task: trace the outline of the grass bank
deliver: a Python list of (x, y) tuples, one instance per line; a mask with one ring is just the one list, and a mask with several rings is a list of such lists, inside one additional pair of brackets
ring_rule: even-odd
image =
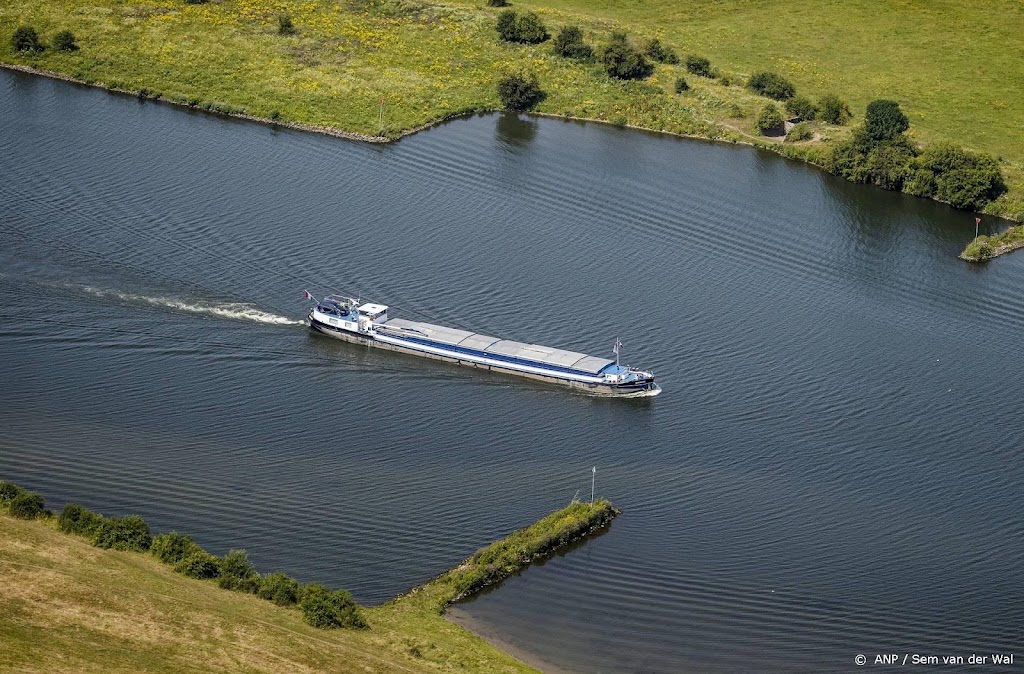
[(1017, 225), (1010, 227), (1000, 234), (988, 236), (982, 235), (978, 237), (966, 246), (959, 258), (972, 262), (983, 262), (999, 256), (1024, 247), (1024, 226)]
[(148, 553), (100, 549), (85, 538), (59, 531), (55, 519), (21, 520), (0, 511), (0, 582), (6, 591), (0, 596), (0, 644), (0, 670), (27, 672), (145, 671), (150, 672), (212, 671), (295, 672), (525, 672), (533, 670), (441, 616), (444, 606), (505, 577), (537, 558), (607, 523), (617, 512), (605, 501), (594, 504), (573, 504), (477, 552), (467, 562), (400, 598), (382, 606), (363, 608), (369, 629), (318, 630), (305, 623), (299, 610), (277, 606), (250, 594), (218, 588), (213, 582), (186, 578)]
[[(798, 92), (816, 98), (831, 91), (846, 99), (859, 119), (867, 101), (883, 97), (898, 100), (910, 117), (912, 140), (927, 143), (947, 141), (1000, 157), (1010, 192), (988, 206), (985, 212), (1019, 219), (1024, 213), (1024, 128), (1019, 123), (1016, 102), (1024, 98), (1024, 72), (1016, 63), (1024, 47), (1024, 8), (1013, 0), (973, 3), (963, 0), (938, 0), (925, 6), (893, 0), (858, 0), (833, 4), (799, 0), (782, 5), (731, 0), (672, 1), (516, 0), (515, 9), (535, 10), (553, 33), (566, 24), (579, 24), (588, 43), (601, 43), (615, 30), (626, 30), (638, 44), (656, 36), (680, 54), (705, 54), (722, 76), (715, 79), (687, 75), (684, 65), (659, 64), (645, 81), (611, 80), (599, 66), (578, 63), (553, 55), (550, 44), (522, 45), (499, 42), (493, 25), (498, 11), (479, 0), (219, 0), (191, 5), (182, 0), (7, 0), (0, 8), (0, 61), (56, 72), (83, 82), (155, 96), (181, 104), (369, 138), (391, 138), (454, 115), (499, 108), (495, 84), (500, 72), (526, 68), (537, 73), (547, 96), (537, 109), (544, 114), (594, 120), (767, 147), (790, 157), (820, 163), (820, 148), (847, 136), (849, 128), (816, 125), (814, 140), (786, 145), (760, 136), (753, 130), (757, 112), (767, 101), (740, 85), (756, 70), (775, 70), (795, 82)], [(80, 49), (64, 53), (50, 48), (35, 56), (14, 52), (8, 38), (18, 24), (33, 24), (47, 42), (62, 28), (75, 32)], [(278, 16), (289, 13), (297, 33), (278, 35)], [(687, 78), (689, 89), (676, 94), (674, 83), (679, 76)]]

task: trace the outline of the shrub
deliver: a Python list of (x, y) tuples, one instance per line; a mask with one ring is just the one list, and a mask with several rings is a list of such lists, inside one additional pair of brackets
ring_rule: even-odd
[(152, 541), (150, 549), (153, 555), (162, 563), (174, 565), (194, 553), (203, 551), (199, 545), (189, 536), (173, 531), (172, 532), (155, 536)]
[(876, 141), (890, 140), (904, 133), (909, 127), (909, 120), (900, 108), (898, 102), (882, 99), (877, 99), (868, 104), (865, 119), (865, 128), (868, 134)]
[(53, 46), (59, 51), (63, 51), (68, 52), (77, 50), (78, 48), (74, 34), (70, 31), (64, 30), (57, 33), (54, 37)]
[(174, 567), (175, 571), (192, 578), (201, 579), (206, 579), (217, 578), (220, 574), (220, 569), (221, 559), (205, 551), (200, 549), (189, 554), (177, 562)]
[(833, 94), (827, 94), (820, 99), (820, 119), (830, 124), (839, 125), (843, 125), (852, 118), (852, 114), (846, 103)]
[(40, 494), (23, 490), (10, 501), (9, 507), (9, 511), (12, 516), (22, 519), (34, 519), (43, 514), (45, 507), (44, 497)]
[(90, 537), (93, 537), (103, 520), (102, 516), (75, 503), (68, 503), (63, 508), (58, 519), (58, 528), (62, 531)]
[(536, 74), (516, 73), (510, 73), (503, 76), (498, 83), (498, 94), (505, 109), (513, 111), (522, 111), (530, 109), (540, 101), (543, 97)]
[(283, 573), (275, 572), (262, 577), (257, 594), (260, 598), (271, 601), (280, 606), (288, 606), (298, 603), (300, 588), (297, 581)]
[(685, 62), (687, 71), (698, 76), (709, 77), (713, 77), (713, 73), (709, 59), (696, 55), (687, 55)]
[(915, 155), (912, 149), (908, 145), (900, 143), (881, 143), (875, 147), (868, 153), (864, 166), (866, 182), (891, 190), (901, 190), (906, 179), (910, 172), (908, 167)]
[(152, 539), (148, 524), (140, 517), (136, 515), (131, 515), (124, 517), (118, 517), (104, 518), (96, 529), (93, 538), (93, 545), (105, 549), (146, 551), (151, 547)]
[(601, 61), (610, 76), (620, 79), (644, 79), (652, 73), (653, 67), (640, 52), (630, 45), (625, 33), (615, 32), (608, 43), (601, 50)]
[(987, 236), (981, 235), (967, 246), (963, 252), (963, 257), (978, 261), (983, 261), (993, 258), (993, 250), (990, 242)]
[(792, 115), (808, 121), (815, 119), (818, 111), (817, 107), (807, 96), (799, 95), (787, 100), (785, 106), (787, 111)]
[(593, 48), (583, 42), (583, 37), (582, 30), (576, 25), (564, 27), (555, 38), (553, 44), (553, 49), (556, 54), (563, 57), (581, 60), (589, 60), (593, 58)]
[(680, 77), (675, 80), (674, 89), (676, 94), (681, 93), (689, 90), (690, 88), (685, 78)]
[(792, 127), (786, 136), (786, 141), (795, 142), (810, 140), (814, 137), (814, 132), (810, 125), (806, 122), (800, 122)]
[(291, 35), (297, 33), (292, 18), (287, 14), (282, 14), (278, 16), (278, 34), (283, 35)]
[(40, 41), (37, 31), (33, 27), (27, 26), (20, 26), (14, 32), (11, 42), (13, 50), (17, 52), (36, 54), (40, 53), (45, 49), (45, 45)]
[(14, 483), (5, 481), (0, 481), (0, 505), (8, 505), (19, 495), (25, 491), (23, 488)]
[[(1005, 185), (998, 162), (989, 155), (974, 153), (947, 143), (941, 143), (925, 149), (918, 162), (920, 168), (932, 174), (934, 183), (933, 193), (928, 195), (949, 203), (956, 208), (979, 210), (1007, 190)], [(926, 189), (927, 177), (914, 175), (918, 178), (913, 186), (917, 190)]]
[(516, 41), (529, 44), (537, 44), (546, 41), (550, 36), (541, 20), (537, 14), (533, 12), (525, 12), (517, 17), (516, 22), (516, 32), (517, 36)]
[(754, 123), (756, 129), (760, 134), (765, 135), (770, 131), (777, 129), (783, 124), (783, 119), (781, 113), (775, 104), (769, 103), (763, 107)]
[(366, 627), (366, 623), (358, 606), (347, 591), (343, 590), (329, 591), (323, 585), (315, 584), (304, 588), (300, 605), (305, 621), (312, 626), (321, 629), (327, 629), (343, 627), (352, 627), (359, 628)]
[(748, 81), (747, 87), (759, 94), (777, 100), (786, 100), (792, 98), (795, 94), (795, 87), (787, 80), (780, 75), (776, 73), (768, 71), (761, 71), (752, 75)]
[(504, 10), (497, 16), (496, 29), (500, 38), (505, 41), (530, 44), (536, 44), (547, 40), (550, 36), (538, 15), (532, 12), (526, 12), (518, 15), (514, 10)]
[(488, 0), (487, 5), (491, 7), (507, 7), (510, 3), (506, 0)]
[(222, 588), (255, 593), (260, 589), (260, 577), (244, 550), (232, 549), (222, 558), (220, 565), (221, 574), (217, 582)]
[(679, 64), (679, 58), (675, 51), (670, 48), (663, 46), (659, 39), (655, 38), (647, 43), (644, 49), (645, 55), (657, 62), (669, 64)]
[(185, 3), (188, 4), (195, 5), (204, 4), (209, 0), (185, 0)]

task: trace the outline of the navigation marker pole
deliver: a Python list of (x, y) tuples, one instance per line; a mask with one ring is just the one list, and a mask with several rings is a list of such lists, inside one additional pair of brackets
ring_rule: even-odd
[(596, 467), (595, 465), (592, 469), (592, 491), (591, 504), (593, 504), (594, 500), (594, 487), (596, 479)]
[(979, 217), (975, 217), (976, 223), (976, 232), (975, 241), (976, 241), (979, 235), (979, 225), (980, 227), (981, 218)]

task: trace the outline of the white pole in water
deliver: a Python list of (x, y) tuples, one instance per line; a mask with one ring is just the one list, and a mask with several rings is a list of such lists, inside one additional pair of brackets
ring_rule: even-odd
[(596, 467), (595, 465), (592, 469), (592, 490), (591, 505), (594, 501), (594, 489), (596, 478)]

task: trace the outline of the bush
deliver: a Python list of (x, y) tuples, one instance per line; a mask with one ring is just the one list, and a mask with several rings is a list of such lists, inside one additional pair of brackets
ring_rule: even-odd
[(68, 52), (77, 50), (78, 48), (74, 34), (70, 31), (64, 30), (57, 33), (54, 37), (53, 46), (59, 51), (63, 51)]
[(783, 118), (781, 113), (775, 104), (769, 103), (763, 107), (754, 123), (756, 129), (760, 134), (765, 135), (770, 131), (778, 129), (783, 123)]
[(555, 38), (553, 44), (553, 49), (556, 54), (563, 57), (586, 61), (593, 59), (593, 48), (583, 42), (583, 37), (582, 30), (577, 26), (565, 26)]
[(505, 109), (513, 111), (525, 111), (537, 104), (543, 97), (536, 74), (516, 73), (511, 73), (503, 76), (498, 83), (498, 94)]
[(680, 77), (675, 80), (674, 89), (676, 94), (681, 93), (689, 90), (690, 88), (685, 78)]
[(752, 75), (747, 84), (747, 87), (759, 94), (777, 100), (786, 100), (792, 98), (795, 94), (795, 87), (787, 80), (777, 73), (766, 71), (762, 71)]
[(146, 551), (151, 547), (152, 539), (148, 524), (140, 517), (136, 515), (131, 515), (124, 517), (118, 517), (104, 518), (96, 529), (94, 534), (93, 545), (105, 549)]
[(166, 564), (175, 565), (183, 559), (197, 552), (202, 552), (200, 546), (189, 536), (173, 531), (172, 532), (155, 536), (152, 541), (150, 549), (153, 555), (160, 561)]
[(899, 191), (910, 174), (909, 165), (915, 155), (912, 149), (907, 144), (897, 143), (882, 143), (875, 147), (868, 153), (864, 166), (866, 172), (865, 181), (886, 189)]
[(870, 137), (877, 141), (891, 140), (904, 133), (909, 127), (909, 120), (900, 108), (898, 102), (882, 99), (877, 99), (868, 104), (865, 119), (865, 128)]
[(200, 549), (189, 554), (177, 562), (174, 567), (175, 571), (192, 578), (201, 579), (206, 579), (217, 578), (220, 574), (220, 569), (221, 559), (203, 550)]
[(814, 132), (810, 125), (806, 122), (800, 122), (792, 127), (786, 136), (786, 141), (791, 142), (796, 142), (810, 140), (814, 137)]
[(687, 55), (685, 62), (687, 71), (696, 75), (710, 78), (714, 76), (709, 59), (696, 55)]
[(807, 96), (799, 95), (788, 100), (785, 105), (786, 109), (790, 114), (803, 120), (809, 121), (815, 119), (818, 111), (817, 107)]
[(244, 550), (232, 549), (222, 559), (220, 565), (221, 574), (217, 583), (223, 588), (255, 593), (260, 589), (260, 577)]
[(14, 32), (11, 42), (13, 50), (17, 52), (36, 54), (40, 53), (45, 49), (45, 45), (40, 41), (37, 31), (33, 28), (29, 26), (20, 26)]
[(843, 125), (849, 121), (852, 117), (852, 113), (846, 103), (833, 94), (824, 95), (820, 100), (820, 119), (830, 124), (839, 125)]
[(278, 34), (283, 35), (291, 35), (297, 33), (292, 18), (287, 14), (282, 14), (278, 16)]
[(23, 488), (14, 483), (5, 481), (0, 481), (0, 505), (8, 505), (19, 495), (25, 491)]
[(300, 588), (297, 581), (283, 573), (277, 572), (266, 575), (261, 579), (259, 588), (256, 594), (263, 599), (271, 601), (280, 606), (289, 606), (298, 603)]
[(58, 519), (58, 528), (62, 531), (92, 538), (104, 519), (102, 516), (75, 503), (68, 503), (63, 508)]
[[(918, 161), (919, 168), (933, 175), (934, 188), (932, 194), (927, 194), (948, 203), (957, 208), (979, 210), (1007, 190), (1005, 185), (998, 162), (989, 155), (974, 153), (947, 143), (939, 143), (925, 150)], [(915, 174), (914, 188), (918, 191), (927, 190), (928, 181), (926, 177)]]
[(962, 253), (963, 257), (978, 261), (983, 261), (993, 258), (993, 250), (990, 242), (985, 235), (981, 235), (969, 244)]
[(361, 628), (367, 625), (358, 606), (347, 591), (343, 590), (329, 591), (323, 585), (315, 584), (304, 588), (300, 605), (305, 621), (312, 626), (321, 629), (329, 629), (343, 627), (350, 627)]
[(9, 511), (12, 516), (22, 519), (34, 519), (42, 515), (45, 509), (45, 501), (41, 494), (23, 490), (11, 500), (9, 506)]
[(530, 44), (536, 44), (547, 40), (550, 36), (538, 15), (532, 12), (526, 12), (518, 15), (514, 10), (504, 10), (497, 17), (496, 29), (501, 39), (505, 41)]
[(657, 62), (669, 64), (679, 64), (679, 58), (675, 51), (662, 45), (659, 39), (655, 38), (647, 43), (644, 49), (645, 55)]
[(625, 33), (615, 32), (608, 43), (601, 50), (601, 61), (610, 76), (620, 79), (644, 79), (652, 73), (653, 67), (640, 52), (630, 45)]
[(195, 5), (204, 4), (209, 0), (185, 0), (185, 3), (188, 4)]
[(488, 0), (487, 5), (491, 7), (507, 7), (510, 3), (506, 0)]

